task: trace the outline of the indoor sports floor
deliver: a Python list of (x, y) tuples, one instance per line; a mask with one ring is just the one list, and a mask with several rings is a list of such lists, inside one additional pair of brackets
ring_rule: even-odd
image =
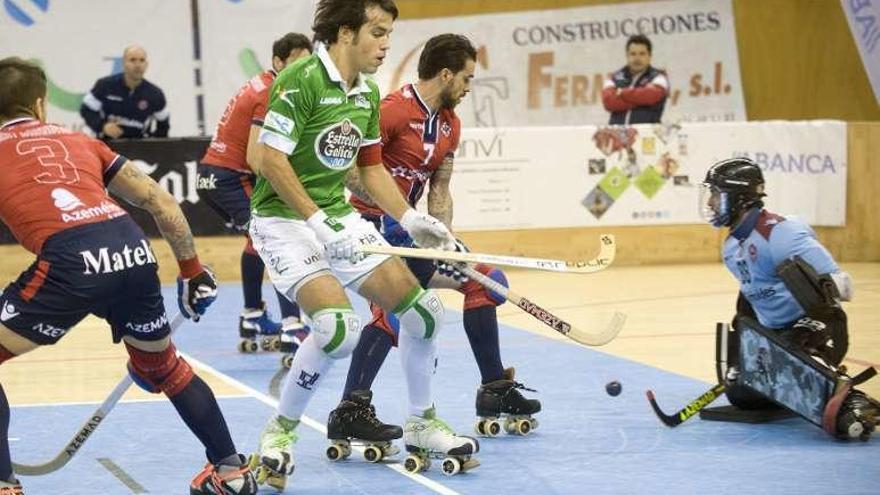
[[(759, 426), (711, 422), (693, 418), (675, 429), (664, 427), (651, 412), (644, 391), (651, 387), (667, 413), (676, 410), (708, 389), (714, 377), (714, 322), (730, 320), (737, 286), (720, 264), (653, 267), (617, 267), (588, 276), (511, 272), (511, 287), (585, 329), (602, 324), (617, 310), (630, 317), (619, 338), (603, 348), (584, 348), (558, 336), (512, 305), (501, 306), (502, 358), (543, 403), (539, 428), (528, 437), (506, 436), (481, 440), (480, 467), (468, 473), (446, 478), (436, 466), (422, 475), (407, 475), (400, 461), (369, 465), (356, 452), (347, 461), (332, 463), (324, 458), (323, 422), (339, 399), (348, 361), (337, 363), (310, 404), (296, 451), (297, 469), (285, 493), (494, 494), (633, 494), (637, 493), (880, 494), (880, 437), (868, 442), (839, 443), (799, 418)], [(66, 467), (50, 475), (22, 478), (27, 494), (186, 494), (188, 481), (204, 465), (203, 451), (167, 401), (132, 389)], [(109, 331), (103, 323), (89, 318), (54, 348), (45, 348), (0, 366), (0, 379), (13, 406), (10, 432), (13, 457), (17, 463), (36, 464), (55, 456), (124, 374), (124, 349), (110, 345)], [(236, 350), (241, 291), (236, 283), (225, 283), (216, 304), (199, 324), (185, 322), (174, 337), (178, 346), (215, 391), (240, 451), (254, 450), (261, 427), (272, 412), (280, 378), (278, 353), (240, 354)], [(441, 354), (435, 384), (436, 399), (440, 416), (462, 433), (472, 432), (478, 372), (461, 326), (460, 295), (445, 295), (448, 310), (440, 339)], [(855, 301), (848, 303), (851, 345), (847, 364), (853, 372), (880, 361), (880, 263), (844, 264), (856, 281)], [(374, 387), (379, 417), (389, 423), (403, 420), (405, 388), (396, 351), (392, 352)], [(617, 398), (605, 394), (606, 382), (620, 380), (624, 390)], [(864, 386), (873, 396), (880, 396), (880, 378)]]

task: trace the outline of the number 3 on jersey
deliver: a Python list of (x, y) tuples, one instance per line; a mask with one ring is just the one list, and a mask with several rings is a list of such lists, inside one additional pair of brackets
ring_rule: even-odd
[(79, 182), (80, 178), (76, 167), (70, 160), (69, 151), (63, 143), (57, 140), (45, 138), (23, 140), (16, 145), (16, 152), (20, 155), (24, 156), (33, 154), (46, 170), (34, 177), (35, 181), (44, 184), (73, 184)]

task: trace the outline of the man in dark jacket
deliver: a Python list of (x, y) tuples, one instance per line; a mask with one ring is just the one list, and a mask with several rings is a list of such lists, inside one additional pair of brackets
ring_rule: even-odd
[(123, 53), (123, 72), (99, 79), (83, 101), (80, 112), (85, 121), (98, 138), (106, 140), (124, 138), (167, 137), (169, 128), (169, 115), (164, 94), (161, 89), (144, 78), (148, 65), (146, 52), (142, 47), (134, 45), (126, 48)]

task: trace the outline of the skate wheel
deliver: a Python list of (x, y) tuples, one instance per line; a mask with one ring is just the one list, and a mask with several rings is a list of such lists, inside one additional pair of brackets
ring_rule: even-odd
[(283, 475), (275, 474), (276, 475), (269, 476), (266, 480), (266, 484), (282, 493), (286, 486), (287, 475)]
[(485, 435), (484, 428), (484, 422), (481, 418), (481, 420), (478, 420), (475, 424), (475, 431), (478, 435), (482, 436)]
[(498, 435), (501, 430), (501, 426), (499, 422), (495, 420), (487, 420), (484, 425), (484, 434), (489, 437), (494, 437)]
[(461, 462), (457, 459), (452, 457), (448, 457), (443, 460), (442, 465), (442, 470), (443, 474), (447, 476), (451, 476), (457, 474), (461, 469)]
[(242, 339), (238, 345), (238, 351), (242, 353), (254, 353), (258, 351), (258, 346), (256, 342), (252, 340), (246, 339)]
[(367, 462), (372, 463), (376, 463), (381, 461), (383, 457), (383, 452), (379, 447), (373, 446), (367, 446), (364, 452), (364, 457)]
[(864, 426), (861, 421), (856, 420), (848, 426), (847, 430), (847, 434), (849, 438), (853, 439), (861, 437), (865, 430)]
[(328, 447), (325, 453), (328, 459), (335, 462), (344, 458), (344, 448), (339, 445), (334, 444)]
[(539, 423), (537, 419), (531, 418), (529, 420), (531, 425), (531, 429), (534, 430), (538, 428)]
[(281, 365), (283, 368), (290, 369), (292, 365), (293, 358), (293, 354), (286, 354), (281, 357)]
[(260, 347), (263, 351), (268, 352), (277, 350), (280, 346), (280, 342), (277, 336), (271, 337), (265, 337), (261, 339), (260, 343)]
[(418, 456), (410, 455), (405, 459), (404, 463), (404, 467), (408, 473), (414, 474), (425, 469), (424, 463), (422, 461)]
[(530, 420), (520, 420), (515, 423), (516, 433), (522, 436), (526, 436), (530, 433), (532, 428)]

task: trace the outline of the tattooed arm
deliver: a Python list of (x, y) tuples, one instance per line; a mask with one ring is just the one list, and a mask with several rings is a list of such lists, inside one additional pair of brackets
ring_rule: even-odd
[(443, 162), (431, 176), (427, 198), (429, 214), (439, 220), (451, 230), (452, 229), (453, 209), (453, 201), (449, 187), (451, 179), (453, 167), (453, 159), (451, 156), (445, 158)]
[(345, 178), (345, 186), (353, 195), (370, 204), (375, 204), (361, 181), (359, 171), (357, 166), (355, 166), (350, 169)]
[(187, 221), (176, 200), (150, 177), (142, 172), (134, 163), (128, 160), (114, 177), (108, 186), (109, 191), (125, 200), (131, 204), (145, 210), (151, 214), (164, 238), (170, 245), (175, 256), (178, 261), (190, 260), (197, 257), (192, 234)]

